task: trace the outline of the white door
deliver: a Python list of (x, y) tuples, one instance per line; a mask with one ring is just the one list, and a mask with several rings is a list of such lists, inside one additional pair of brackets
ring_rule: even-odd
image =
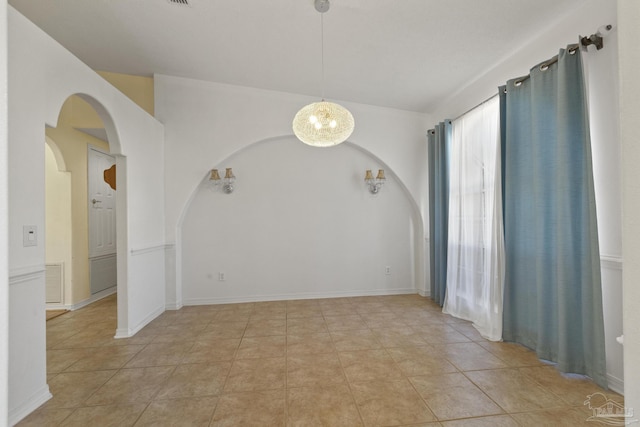
[(93, 294), (116, 285), (116, 192), (105, 180), (105, 171), (110, 169), (115, 163), (115, 158), (108, 154), (89, 147), (88, 156), (88, 209), (89, 215), (88, 219), (89, 231), (89, 257), (91, 292)]

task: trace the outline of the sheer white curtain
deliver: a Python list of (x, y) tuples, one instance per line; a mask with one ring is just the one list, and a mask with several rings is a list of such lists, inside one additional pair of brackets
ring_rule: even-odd
[(453, 122), (452, 139), (450, 157), (450, 186), (448, 240), (447, 287), (443, 312), (471, 321), (485, 338), (495, 341), (502, 339), (502, 307), (504, 272), (504, 240), (503, 235), (499, 127), (499, 100), (496, 96)]

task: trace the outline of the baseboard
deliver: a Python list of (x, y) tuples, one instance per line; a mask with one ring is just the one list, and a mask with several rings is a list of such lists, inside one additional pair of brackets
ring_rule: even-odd
[(168, 310), (178, 310), (182, 308), (183, 306), (182, 302), (171, 302), (173, 303), (168, 303), (165, 305), (165, 309)]
[(150, 314), (143, 319), (135, 328), (117, 328), (114, 338), (118, 339), (125, 338), (129, 338), (133, 336), (142, 329), (153, 320), (165, 311), (165, 307), (159, 307)]
[(15, 425), (43, 404), (53, 397), (49, 389), (48, 385), (45, 385), (24, 402), (17, 407), (9, 411), (8, 418), (8, 425), (13, 426)]
[(50, 303), (46, 304), (46, 310), (57, 310), (64, 309), (72, 311), (77, 310), (98, 301), (111, 295), (117, 293), (117, 285), (112, 287), (104, 290), (92, 295), (87, 299), (77, 303), (73, 304), (54, 304)]
[(430, 290), (424, 290), (421, 289), (417, 290), (417, 292), (420, 296), (425, 297), (430, 297)]
[(608, 388), (622, 395), (624, 395), (624, 381), (621, 379), (614, 376), (610, 374), (607, 374), (607, 376)]
[(313, 299), (336, 298), (347, 297), (370, 296), (398, 295), (413, 294), (417, 292), (415, 288), (406, 288), (402, 289), (387, 289), (363, 291), (330, 292), (324, 293), (311, 293), (289, 294), (246, 296), (214, 298), (188, 298), (183, 300), (183, 305), (187, 306), (196, 305), (208, 305), (267, 301), (274, 301), (298, 299)]

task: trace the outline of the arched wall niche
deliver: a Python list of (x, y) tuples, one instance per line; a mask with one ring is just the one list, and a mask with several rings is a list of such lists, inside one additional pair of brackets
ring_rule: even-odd
[[(386, 163), (365, 149), (351, 142), (327, 149), (312, 148), (300, 143), (292, 134), (257, 141), (212, 164), (223, 175), (225, 167), (232, 167), (237, 178), (235, 193), (225, 194), (208, 183), (208, 170), (203, 172), (203, 179), (193, 190), (181, 213), (178, 224), (176, 247), (176, 283), (178, 299), (185, 305), (281, 299), (413, 293), (422, 291), (424, 286), (423, 227), (419, 208), (406, 186)], [(365, 169), (384, 169), (388, 180), (379, 194), (374, 196), (368, 192), (363, 180)], [(391, 273), (386, 275), (385, 268), (391, 267)]]

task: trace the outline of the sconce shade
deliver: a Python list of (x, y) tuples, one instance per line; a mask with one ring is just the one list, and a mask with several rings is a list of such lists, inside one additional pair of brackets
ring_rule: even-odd
[(294, 133), (299, 140), (308, 145), (318, 147), (327, 147), (337, 145), (345, 141), (352, 133), (354, 129), (354, 120), (352, 114), (345, 108), (337, 104), (323, 100), (323, 101), (310, 104), (303, 107), (295, 116), (293, 122), (293, 129)]
[(233, 179), (236, 177), (233, 175), (232, 168), (226, 168), (225, 177), (225, 179)]
[(217, 169), (212, 169), (210, 173), (210, 177), (209, 179), (213, 181), (218, 181), (221, 179), (220, 177)]
[(366, 170), (365, 175), (365, 182), (368, 189), (370, 193), (376, 195), (380, 190), (386, 180), (383, 169), (379, 169), (376, 177), (374, 180), (371, 170)]

